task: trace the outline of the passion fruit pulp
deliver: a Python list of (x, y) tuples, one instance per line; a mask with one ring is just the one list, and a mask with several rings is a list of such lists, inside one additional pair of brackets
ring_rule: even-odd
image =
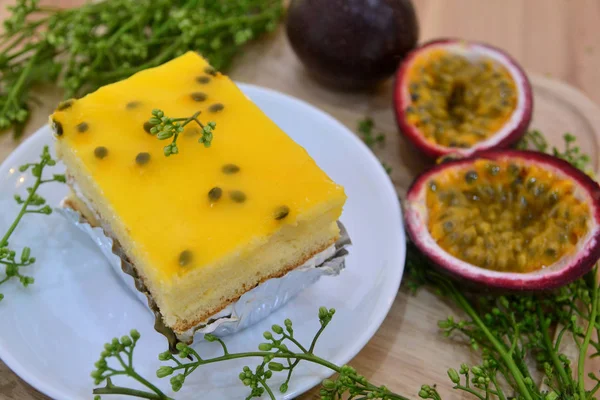
[(435, 157), (451, 154), (469, 156), (478, 151), (508, 147), (520, 139), (526, 131), (531, 119), (533, 103), (531, 86), (524, 72), (512, 58), (500, 50), (484, 44), (451, 39), (444, 39), (428, 43), (414, 50), (407, 56), (397, 72), (394, 99), (396, 118), (402, 133), (428, 156)]
[(405, 207), (405, 216), (408, 233), (417, 247), (441, 269), (457, 277), (493, 288), (513, 290), (539, 290), (556, 288), (574, 280), (590, 270), (600, 256), (600, 187), (590, 177), (563, 160), (539, 152), (510, 150), (498, 150), (479, 153), (475, 156), (451, 161), (438, 165), (418, 177), (408, 191)]

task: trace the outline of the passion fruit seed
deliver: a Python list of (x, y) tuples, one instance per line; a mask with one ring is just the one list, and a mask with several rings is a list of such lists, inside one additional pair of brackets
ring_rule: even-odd
[(468, 171), (465, 175), (465, 181), (469, 184), (473, 183), (478, 179), (478, 175), (476, 171)]
[(221, 111), (224, 109), (224, 105), (221, 103), (216, 103), (212, 105), (208, 108), (208, 111), (216, 113)]
[(95, 157), (99, 159), (104, 159), (108, 154), (108, 150), (106, 147), (102, 146), (99, 146), (95, 148), (94, 153)]
[(131, 110), (136, 108), (140, 106), (141, 104), (141, 102), (137, 101), (131, 101), (126, 104), (126, 108), (127, 110)]
[(59, 103), (59, 104), (57, 108), (57, 111), (63, 111), (68, 109), (71, 108), (74, 102), (74, 100), (70, 99)]
[(240, 167), (238, 165), (230, 163), (223, 165), (221, 170), (224, 174), (228, 174), (228, 175), (237, 173), (240, 171)]
[(204, 72), (212, 76), (216, 76), (217, 74), (217, 70), (214, 68), (210, 66), (208, 66), (204, 68)]
[(439, 51), (422, 57), (416, 61), (411, 72), (412, 76), (409, 87), (412, 104), (406, 108), (409, 123), (418, 127), (424, 136), (435, 143), (449, 147), (467, 148), (489, 137), (499, 129), (510, 117), (517, 105), (517, 94), (515, 82), (505, 67), (488, 57), (481, 57), (476, 60), (472, 60), (464, 56), (443, 51)]
[(89, 127), (88, 123), (84, 122), (80, 122), (76, 127), (76, 128), (79, 133), (83, 133), (87, 131)]
[(215, 202), (219, 200), (222, 196), (222, 189), (219, 187), (213, 187), (208, 193), (208, 197), (211, 202)]
[(513, 162), (501, 161), (492, 163), (478, 159), (469, 169), (457, 168), (447, 171), (444, 179), (429, 181), (426, 196), (429, 232), (441, 247), (452, 255), (477, 266), (501, 271), (530, 272), (552, 264), (565, 255), (573, 252), (579, 240), (589, 231), (590, 210), (588, 204), (574, 196), (574, 183), (533, 165), (520, 166)]
[(185, 250), (180, 253), (178, 261), (179, 265), (182, 267), (188, 266), (192, 261), (193, 259), (193, 253), (189, 250)]
[(151, 156), (149, 153), (145, 152), (141, 152), (139, 153), (138, 153), (135, 159), (136, 164), (140, 165), (141, 166), (146, 165), (150, 160)]
[(143, 125), (143, 129), (149, 134), (151, 134), (151, 130), (154, 125), (152, 124), (148, 121), (145, 121)]
[(244, 192), (238, 190), (234, 190), (229, 192), (229, 196), (231, 200), (237, 203), (241, 203), (245, 202), (247, 197), (246, 196)]
[(498, 165), (490, 163), (489, 165), (488, 163), (487, 169), (488, 173), (492, 176), (496, 176), (500, 172), (500, 168)]
[(196, 78), (196, 82), (200, 83), (201, 84), (208, 84), (210, 82), (211, 78), (207, 76), (199, 76), (197, 77)]
[(290, 211), (289, 207), (284, 205), (285, 206), (281, 206), (276, 209), (274, 214), (275, 220), (282, 220), (288, 216)]
[(207, 95), (205, 93), (201, 92), (195, 92), (190, 95), (193, 100), (197, 102), (202, 102), (206, 100), (207, 99)]

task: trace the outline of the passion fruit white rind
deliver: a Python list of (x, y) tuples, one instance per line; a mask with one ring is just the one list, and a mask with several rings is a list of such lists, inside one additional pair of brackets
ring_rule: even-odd
[[(597, 183), (584, 173), (563, 160), (539, 152), (511, 150), (500, 150), (480, 153), (476, 156), (451, 161), (435, 166), (418, 177), (410, 187), (405, 204), (405, 221), (409, 235), (415, 244), (437, 267), (455, 277), (489, 288), (517, 291), (533, 291), (553, 289), (564, 285), (580, 277), (590, 270), (600, 257), (600, 188)], [(451, 255), (435, 241), (428, 229), (428, 209), (426, 203), (427, 190), (431, 181), (454, 168), (462, 171), (480, 159), (500, 162), (509, 161), (521, 166), (535, 166), (574, 183), (573, 196), (589, 205), (588, 232), (577, 241), (575, 251), (565, 255), (552, 264), (531, 272), (503, 272), (482, 268), (464, 261)]]
[[(533, 107), (533, 99), (531, 85), (525, 73), (515, 60), (501, 50), (485, 44), (455, 39), (443, 39), (430, 42), (414, 50), (407, 55), (397, 72), (394, 93), (394, 105), (397, 122), (402, 133), (415, 145), (427, 155), (434, 158), (450, 154), (466, 157), (484, 150), (506, 148), (517, 142), (525, 133), (531, 120)], [(418, 127), (408, 121), (407, 116), (407, 109), (412, 103), (409, 87), (410, 83), (410, 73), (416, 61), (435, 51), (440, 50), (465, 57), (470, 60), (476, 61), (482, 58), (490, 59), (504, 67), (514, 82), (517, 94), (517, 101), (511, 116), (499, 128), (492, 132), (488, 132), (488, 137), (466, 148), (444, 146), (426, 138)]]

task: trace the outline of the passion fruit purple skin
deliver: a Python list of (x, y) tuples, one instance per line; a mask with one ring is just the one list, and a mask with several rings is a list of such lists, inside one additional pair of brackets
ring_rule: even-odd
[(374, 87), (393, 75), (402, 59), (417, 43), (419, 30), (417, 17), (411, 0), (292, 0), (288, 9), (286, 27), (287, 34), (293, 50), (314, 78), (325, 85), (344, 90), (356, 90)]
[[(456, 155), (462, 157), (467, 157), (477, 152), (488, 150), (507, 148), (516, 143), (525, 133), (531, 121), (533, 108), (533, 99), (531, 85), (524, 71), (513, 58), (501, 50), (486, 44), (455, 39), (439, 39), (425, 44), (415, 49), (408, 54), (397, 71), (394, 92), (394, 107), (397, 123), (402, 133), (418, 148), (429, 157), (434, 158), (447, 155)], [(467, 56), (483, 56), (491, 58), (506, 68), (516, 84), (518, 95), (517, 105), (511, 117), (501, 128), (486, 139), (469, 148), (446, 147), (427, 140), (422, 134), (417, 127), (407, 121), (406, 108), (412, 104), (409, 89), (409, 74), (416, 59), (432, 51), (441, 49), (453, 53)]]
[[(587, 175), (567, 162), (555, 157), (540, 152), (512, 150), (495, 150), (480, 153), (475, 156), (446, 162), (435, 166), (417, 177), (408, 191), (405, 206), (405, 222), (409, 236), (420, 251), (440, 270), (462, 281), (473, 283), (480, 287), (505, 291), (543, 291), (557, 288), (572, 282), (591, 270), (600, 257), (600, 186)], [(438, 245), (430, 235), (427, 225), (427, 209), (425, 201), (429, 181), (437, 175), (451, 168), (466, 168), (478, 159), (497, 160), (513, 160), (520, 165), (534, 165), (554, 172), (572, 180), (590, 207), (590, 228), (588, 234), (579, 240), (576, 253), (562, 257), (557, 263), (542, 269), (528, 273), (502, 272), (486, 269), (470, 264), (451, 255)]]

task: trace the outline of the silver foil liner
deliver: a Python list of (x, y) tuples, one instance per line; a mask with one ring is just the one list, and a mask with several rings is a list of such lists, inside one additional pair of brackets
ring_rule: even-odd
[(336, 243), (298, 267), (279, 278), (269, 279), (243, 294), (240, 298), (206, 320), (185, 332), (177, 333), (165, 326), (157, 306), (118, 244), (109, 237), (102, 228), (91, 226), (80, 213), (63, 204), (57, 211), (91, 238), (98, 246), (115, 272), (132, 291), (136, 296), (155, 316), (155, 329), (167, 337), (172, 348), (178, 340), (190, 344), (196, 333), (211, 333), (218, 336), (223, 336), (234, 333), (257, 323), (285, 304), (307, 287), (313, 284), (322, 276), (336, 276), (345, 268), (344, 258), (348, 254), (346, 247), (351, 244), (347, 231), (339, 221), (340, 237)]

